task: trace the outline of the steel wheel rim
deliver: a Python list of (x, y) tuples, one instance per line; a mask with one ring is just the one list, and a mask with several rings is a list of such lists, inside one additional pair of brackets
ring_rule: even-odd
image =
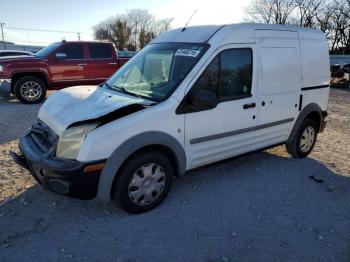
[(128, 195), (131, 201), (135, 204), (140, 206), (144, 206), (149, 205), (156, 201), (164, 190), (166, 180), (166, 176), (164, 170), (161, 166), (157, 164), (152, 163), (144, 165), (137, 170), (132, 176), (129, 182), (128, 189)]
[(34, 101), (38, 99), (41, 96), (42, 92), (42, 87), (36, 82), (32, 81), (28, 81), (28, 82), (23, 83), (21, 87), (20, 88), (20, 92), (22, 96), (23, 97), (27, 100), (30, 101)]
[(308, 126), (304, 131), (301, 136), (300, 145), (300, 147), (301, 151), (305, 153), (309, 151), (313, 145), (315, 140), (315, 130), (312, 126)]

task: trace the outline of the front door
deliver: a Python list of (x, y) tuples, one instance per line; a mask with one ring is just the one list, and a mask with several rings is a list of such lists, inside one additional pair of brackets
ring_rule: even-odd
[(60, 49), (56, 51), (53, 58), (53, 62), (51, 63), (50, 68), (54, 85), (66, 86), (75, 85), (86, 84), (87, 78), (87, 61), (84, 50), (84, 45), (81, 43), (68, 43), (63, 45)]
[[(257, 124), (257, 98), (255, 64), (256, 58), (254, 45), (229, 45), (216, 51), (209, 60), (197, 79), (193, 80), (193, 85), (180, 106), (185, 114), (185, 143), (187, 159), (187, 167), (193, 168), (250, 151), (255, 149), (254, 141), (255, 139), (255, 131)], [(197, 90), (202, 90), (206, 92), (200, 92), (199, 96), (214, 94), (217, 100), (216, 106), (195, 106), (199, 103), (195, 102)]]

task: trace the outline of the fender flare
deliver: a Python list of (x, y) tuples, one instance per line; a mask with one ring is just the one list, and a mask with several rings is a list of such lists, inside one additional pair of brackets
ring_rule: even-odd
[(309, 104), (300, 112), (298, 117), (295, 123), (289, 136), (287, 142), (290, 142), (299, 129), (302, 123), (305, 119), (310, 113), (317, 112), (319, 115), (321, 120), (321, 124), (322, 126), (323, 117), (321, 108), (316, 104), (314, 103), (310, 103), (312, 104)]
[(13, 77), (17, 74), (30, 74), (32, 73), (43, 74), (46, 80), (46, 84), (50, 85), (49, 84), (49, 75), (47, 70), (43, 69), (38, 69), (40, 70), (20, 70), (11, 72), (10, 78), (13, 79)]
[(173, 137), (163, 132), (152, 131), (141, 133), (129, 139), (123, 143), (117, 148), (115, 150), (107, 160), (104, 168), (101, 174), (98, 187), (97, 199), (105, 201), (110, 201), (110, 197), (113, 184), (115, 178), (119, 169), (124, 162), (127, 158), (138, 150), (146, 146), (157, 145), (165, 146), (169, 148), (173, 152), (177, 159), (179, 174), (183, 174), (186, 169), (186, 155), (184, 150), (180, 143)]

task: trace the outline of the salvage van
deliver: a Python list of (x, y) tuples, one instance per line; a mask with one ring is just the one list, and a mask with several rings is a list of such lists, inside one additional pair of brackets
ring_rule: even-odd
[(31, 128), (20, 139), (19, 154), (12, 153), (14, 160), (29, 170), (42, 187), (60, 194), (85, 199), (97, 198), (118, 204), (126, 211), (136, 213), (147, 211), (159, 205), (169, 192), (174, 176), (179, 176), (192, 169), (249, 152), (285, 144), (288, 152), (295, 158), (306, 157), (313, 149), (318, 133), (324, 130), (329, 91), (329, 58), (325, 36), (321, 31), (282, 25), (250, 24), (234, 24), (218, 26), (197, 26), (167, 31), (155, 39), (104, 83), (99, 86), (83, 86), (64, 89), (51, 95), (40, 109), (37, 119)]

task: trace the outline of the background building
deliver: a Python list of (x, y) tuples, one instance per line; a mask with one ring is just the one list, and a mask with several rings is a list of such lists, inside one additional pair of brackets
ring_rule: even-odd
[(34, 53), (38, 51), (44, 47), (44, 46), (25, 45), (19, 45), (12, 42), (10, 42), (4, 41), (6, 42), (0, 41), (0, 50), (14, 50), (29, 51)]

